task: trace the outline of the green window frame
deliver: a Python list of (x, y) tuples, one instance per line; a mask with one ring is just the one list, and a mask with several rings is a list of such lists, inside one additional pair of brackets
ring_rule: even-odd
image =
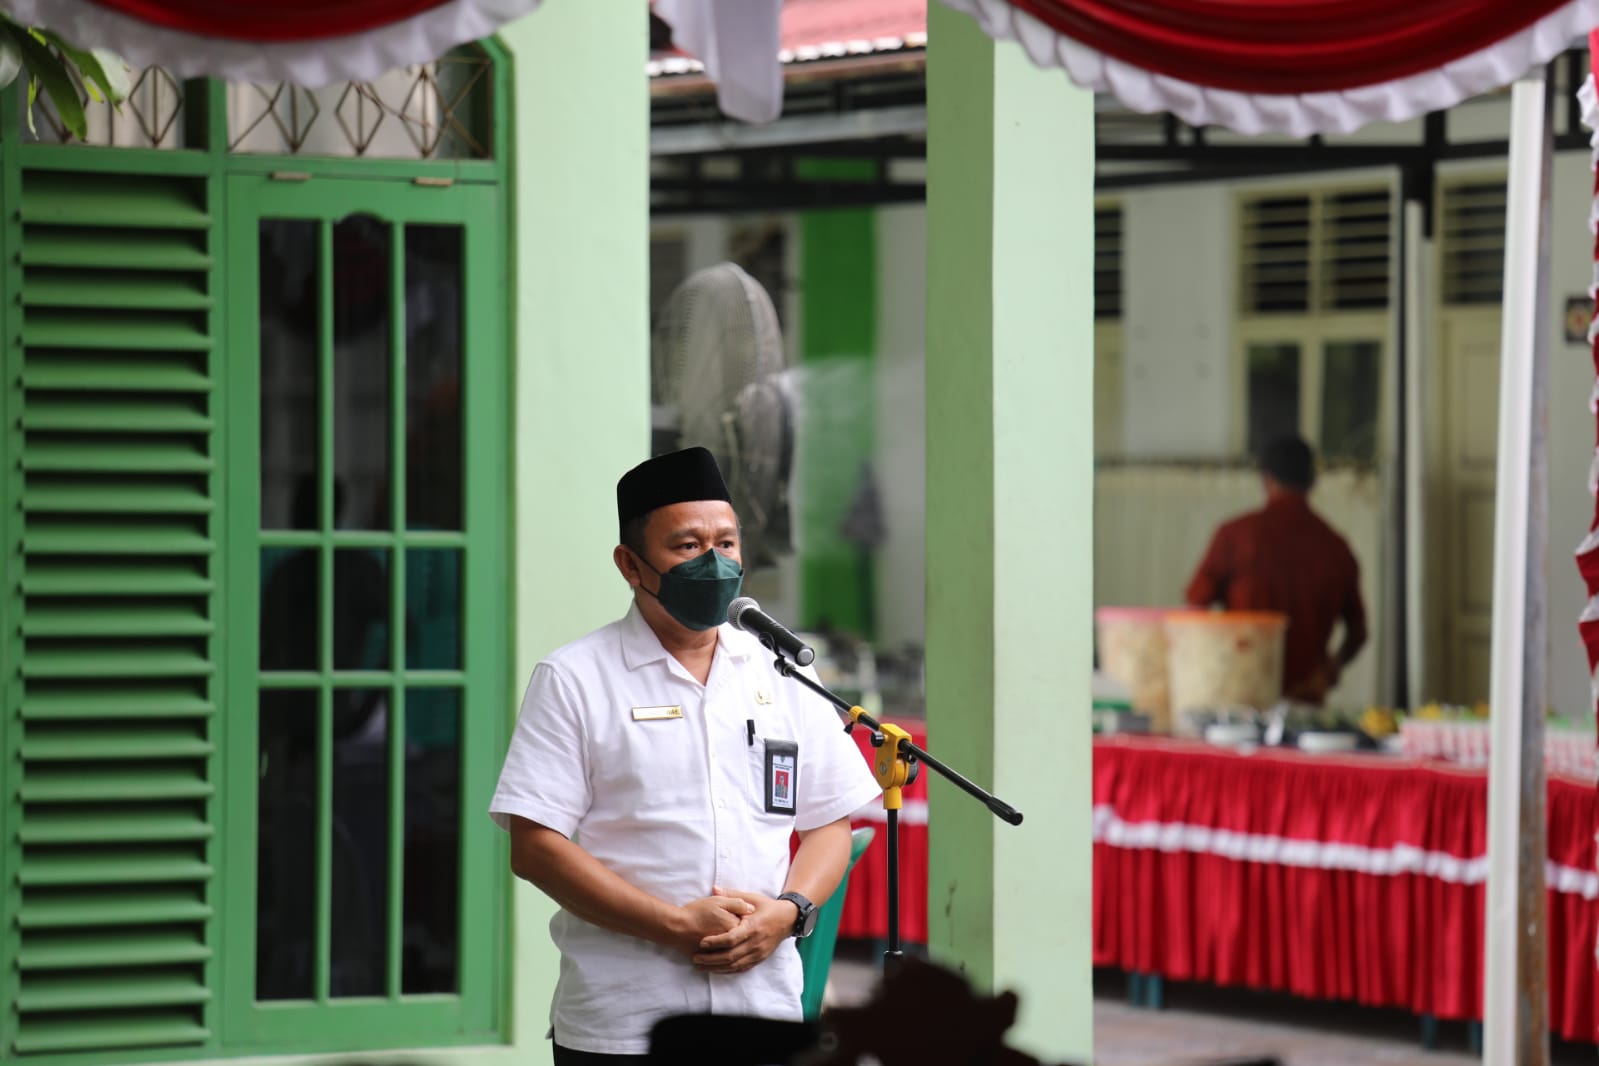
[[(430, 186), (337, 179), (286, 182), (265, 175), (228, 178), (229, 285), (230, 349), (235, 374), (260, 381), (258, 236), (261, 220), (299, 220), (316, 226), (321, 283), (318, 321), (319, 529), (262, 531), (259, 485), (235, 482), (227, 504), (230, 524), (229, 589), (258, 589), (262, 551), (281, 547), (318, 552), (320, 662), (311, 670), (259, 672), (260, 598), (235, 594), (227, 614), (229, 631), (238, 635), (225, 652), (230, 704), (260, 710), (257, 694), (286, 689), (315, 690), (319, 699), (315, 982), (309, 999), (259, 1002), (254, 993), (256, 928), (237, 920), (227, 927), (225, 1029), (231, 1042), (268, 1045), (277, 1050), (371, 1047), (376, 1031), (389, 1046), (492, 1039), (500, 986), (494, 910), (464, 906), (467, 900), (493, 898), (501, 877), (493, 829), (476, 794), (495, 772), (508, 666), (504, 620), (509, 607), (497, 566), (506, 556), (505, 470), (496, 460), (507, 436), (502, 402), (504, 310), (500, 286), (499, 190), (475, 185)], [(331, 287), (334, 225), (351, 216), (375, 216), (392, 234), (391, 249), (402, 249), (410, 226), (460, 226), (463, 234), (463, 350), (471, 353), (461, 389), (463, 531), (406, 529), (404, 299), (390, 301), (389, 477), (394, 523), (388, 530), (334, 530), (334, 343)], [(461, 692), (460, 944), (457, 994), (403, 995), (399, 960), (403, 853), (392, 842), (403, 837), (405, 699), (425, 687)], [(387, 743), (390, 835), (385, 986), (381, 996), (335, 996), (330, 986), (333, 692), (345, 686), (384, 690), (389, 702)], [(411, 669), (406, 662), (404, 627), (391, 622), (406, 597), (407, 566), (393, 564), (415, 549), (462, 551), (462, 657), (459, 670)], [(340, 669), (332, 656), (334, 556), (362, 549), (387, 552), (389, 669)], [(224, 843), (225, 910), (254, 919), (257, 859), (255, 829), (257, 764), (249, 744), (231, 744), (224, 779), (230, 823), (251, 831), (229, 834)], [(260, 469), (261, 405), (255, 389), (232, 390), (227, 447), (242, 469)], [(390, 293), (404, 293), (404, 255), (390, 255)]]

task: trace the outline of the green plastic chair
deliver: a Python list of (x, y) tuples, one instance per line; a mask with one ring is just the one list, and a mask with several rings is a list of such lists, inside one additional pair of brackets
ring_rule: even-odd
[(875, 830), (868, 827), (853, 830), (850, 859), (843, 880), (819, 910), (816, 925), (811, 935), (798, 943), (804, 979), (802, 997), (803, 1016), (807, 1020), (816, 1020), (820, 1014), (831, 964), (833, 958), (845, 895), (851, 870), (875, 836)]

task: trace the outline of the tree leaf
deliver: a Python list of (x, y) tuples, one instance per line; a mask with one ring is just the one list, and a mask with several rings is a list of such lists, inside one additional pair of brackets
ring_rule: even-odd
[(0, 89), (7, 87), (14, 82), (23, 69), (23, 65), (20, 51), (9, 34), (0, 33)]
[(106, 80), (103, 84), (112, 103), (119, 103), (127, 98), (132, 88), (131, 70), (126, 61), (117, 53), (101, 48), (94, 48), (89, 51), (99, 63)]
[(126, 64), (113, 53), (101, 49), (85, 50), (70, 44), (53, 31), (45, 30), (42, 35), (46, 42), (54, 46), (66, 60), (76, 67), (88, 90), (95, 99), (117, 103), (126, 98), (130, 85)]
[[(0, 15), (0, 40), (6, 48), (15, 50), (19, 61), (24, 66), (21, 44), (23, 39), (30, 31), (15, 22), (8, 16)], [(39, 91), (39, 81), (30, 71), (26, 80), (27, 94), (27, 105), (25, 109), (25, 115), (30, 133), (37, 135), (34, 109)]]
[(10, 34), (19, 45), (25, 65), (49, 97), (65, 127), (81, 140), (87, 133), (87, 117), (73, 78), (67, 67), (46, 44), (41, 42), (37, 33), (14, 33)]

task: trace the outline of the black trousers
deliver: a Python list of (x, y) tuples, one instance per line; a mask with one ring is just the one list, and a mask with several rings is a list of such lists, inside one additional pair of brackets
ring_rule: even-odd
[(656, 1023), (650, 1034), (650, 1053), (645, 1055), (617, 1055), (579, 1051), (553, 1044), (555, 1066), (614, 1066), (691, 1063), (701, 1066), (760, 1066), (791, 1061), (797, 1055), (814, 1047), (820, 1032), (815, 1022), (793, 1022), (738, 1016), (686, 1015), (665, 1018)]
[(553, 1048), (554, 1066), (644, 1066), (652, 1061), (650, 1056), (597, 1053), (570, 1049), (554, 1043)]

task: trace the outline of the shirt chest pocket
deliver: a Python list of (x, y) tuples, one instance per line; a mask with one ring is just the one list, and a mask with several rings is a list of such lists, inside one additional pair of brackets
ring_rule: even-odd
[(794, 741), (777, 737), (757, 736), (748, 749), (748, 774), (747, 799), (759, 818), (792, 819), (797, 811), (800, 776), (803, 769), (799, 745)]
[[(697, 815), (698, 806), (705, 793), (704, 746), (699, 726), (684, 709), (674, 708), (634, 708), (631, 719), (620, 720), (608, 735), (597, 737), (589, 753), (591, 786), (634, 809), (634, 816), (643, 819), (652, 813), (668, 819)], [(670, 711), (678, 711), (678, 716), (669, 716)]]

